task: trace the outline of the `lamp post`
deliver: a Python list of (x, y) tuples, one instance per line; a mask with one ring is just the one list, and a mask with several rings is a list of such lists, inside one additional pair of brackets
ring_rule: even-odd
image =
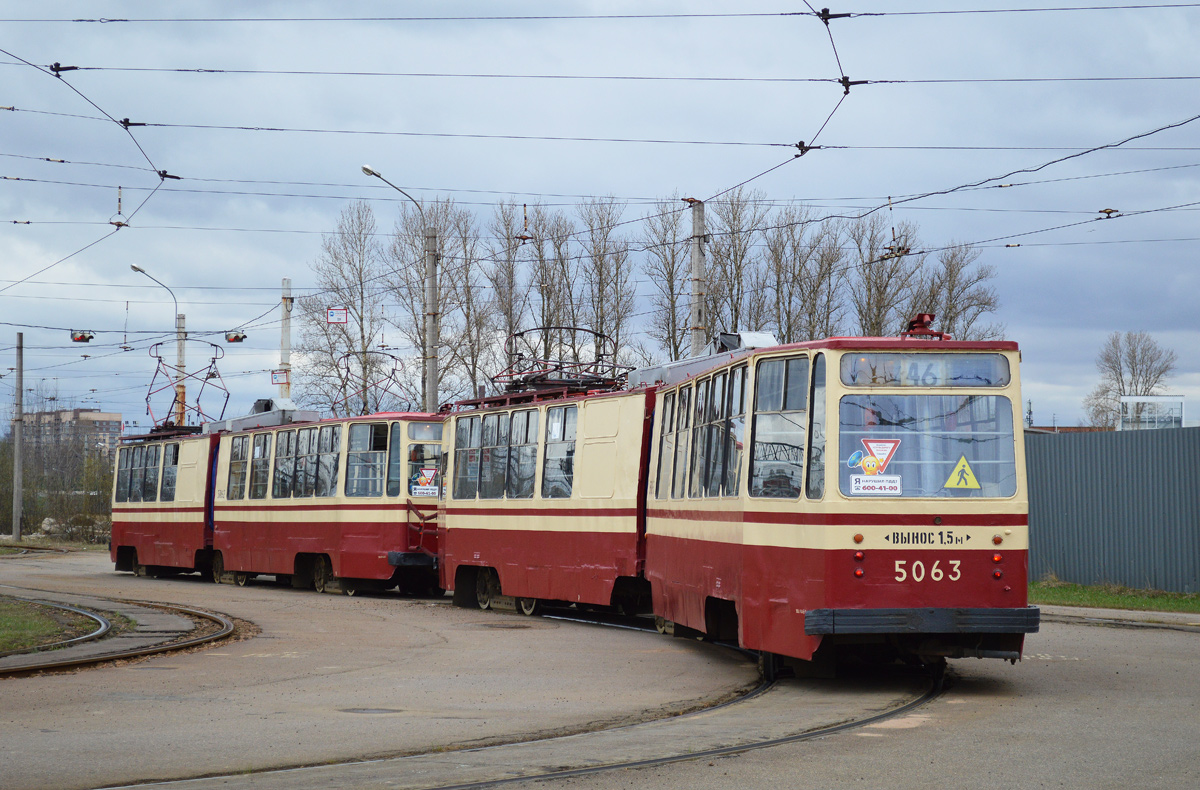
[(171, 295), (175, 305), (175, 319), (177, 350), (177, 358), (175, 392), (175, 424), (181, 427), (185, 424), (186, 416), (185, 354), (185, 316), (179, 310), (178, 300), (170, 288), (142, 268), (136, 265), (131, 265), (131, 270), (144, 275), (166, 290)]
[(415, 204), (418, 210), (424, 230), (424, 244), (426, 275), (425, 298), (426, 311), (425, 324), (425, 376), (424, 407), (426, 412), (435, 413), (438, 408), (438, 358), (439, 334), (437, 302), (437, 275), (436, 230), (427, 223), (421, 204), (405, 191), (389, 181), (368, 165), (362, 165), (362, 172), (368, 176), (376, 177), (402, 194)]

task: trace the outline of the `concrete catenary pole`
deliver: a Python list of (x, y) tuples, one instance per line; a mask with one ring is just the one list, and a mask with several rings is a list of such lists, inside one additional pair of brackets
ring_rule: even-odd
[(291, 364), (290, 360), (291, 348), (291, 315), (293, 304), (291, 289), (292, 282), (290, 278), (282, 278), (282, 313), (280, 369), (284, 377), (279, 386), (279, 394), (281, 399), (290, 399), (290, 386)]
[(705, 224), (704, 203), (698, 199), (687, 198), (692, 210), (691, 266), (692, 270), (691, 283), (690, 334), (691, 335), (690, 356), (697, 357), (702, 354), (706, 343), (706, 332), (704, 310), (705, 286), (705, 265), (704, 260)]
[(177, 358), (176, 385), (175, 424), (182, 427), (186, 422), (185, 342), (186, 338), (185, 315), (178, 312), (176, 320)]
[(23, 430), (23, 333), (17, 333), (16, 350), (16, 388), (12, 431), (13, 451), (13, 474), (12, 537), (14, 541), (21, 541), (21, 524), (23, 516), (23, 460), (22, 456)]
[(424, 234), (425, 241), (426, 291), (425, 302), (426, 308), (425, 391), (424, 396), (426, 412), (436, 412), (438, 408), (438, 381), (439, 317), (437, 298), (437, 245), (436, 230), (427, 224)]

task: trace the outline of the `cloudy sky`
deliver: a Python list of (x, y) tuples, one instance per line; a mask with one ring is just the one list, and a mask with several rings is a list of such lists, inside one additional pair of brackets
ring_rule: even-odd
[[(349, 200), (371, 200), (383, 229), (390, 228), (403, 197), (359, 170), (365, 162), (420, 199), (449, 198), (484, 213), (504, 197), (570, 209), (580, 197), (612, 195), (627, 202), (629, 219), (671, 193), (706, 198), (771, 169), (748, 184), (776, 201), (802, 200), (829, 214), (859, 212), (894, 200), (889, 221), (917, 221), (926, 246), (974, 242), (998, 272), (999, 320), (1023, 349), (1024, 392), (1038, 424), (1078, 424), (1082, 399), (1096, 382), (1094, 357), (1109, 332), (1144, 329), (1180, 356), (1171, 385), (1200, 417), (1200, 322), (1197, 318), (1200, 180), (1200, 2), (1157, 7), (1007, 12), (1011, 8), (1068, 4), (854, 1), (826, 26), (801, 2), (308, 2), (4, 2), (0, 2), (0, 274), (0, 400), (11, 407), (16, 332), (24, 332), (26, 387), (41, 386), (67, 405), (98, 406), (145, 422), (145, 396), (156, 366), (147, 346), (172, 337), (174, 305), (168, 292), (129, 268), (136, 263), (172, 288), (195, 338), (243, 326), (249, 338), (218, 363), (233, 393), (226, 417), (244, 413), (255, 398), (274, 393), (268, 372), (278, 364), (280, 281), (290, 276), (298, 296), (315, 283), (309, 266)], [(821, 148), (795, 160), (790, 144), (814, 140)], [(190, 367), (208, 364), (208, 353), (197, 345), (188, 351)], [(70, 343), (70, 328), (95, 332), (88, 345)], [(856, 82), (847, 96), (835, 81), (843, 75)], [(105, 116), (147, 124), (126, 130)], [(48, 73), (54, 63), (79, 69)]]

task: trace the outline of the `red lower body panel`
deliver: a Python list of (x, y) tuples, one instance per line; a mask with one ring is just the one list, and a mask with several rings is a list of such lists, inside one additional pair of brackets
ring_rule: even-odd
[(251, 573), (285, 575), (296, 573), (296, 558), (298, 554), (328, 555), (334, 575), (341, 578), (383, 580), (391, 578), (396, 569), (388, 561), (388, 552), (418, 551), (436, 539), (436, 530), (423, 537), (403, 521), (292, 522), (279, 520), (250, 522), (219, 519), (214, 532), (213, 548), (221, 553), (226, 570)]
[(498, 573), (504, 595), (602, 605), (610, 604), (615, 579), (622, 576), (636, 576), (638, 572), (637, 535), (631, 533), (568, 532), (512, 530), (484, 530), (459, 527), (442, 531), (440, 568), (443, 588), (452, 589), (458, 565), (491, 567)]
[(202, 513), (195, 520), (183, 521), (158, 521), (136, 520), (118, 516), (113, 519), (110, 555), (113, 561), (117, 562), (117, 553), (123, 547), (131, 547), (136, 550), (138, 564), (185, 569), (191, 569), (195, 566), (197, 552), (207, 548), (207, 538)]

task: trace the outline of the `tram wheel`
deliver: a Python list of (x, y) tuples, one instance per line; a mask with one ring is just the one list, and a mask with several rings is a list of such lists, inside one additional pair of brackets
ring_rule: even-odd
[(212, 562), (212, 578), (215, 583), (221, 583), (224, 572), (224, 566), (222, 553), (218, 552), (214, 554)]
[(540, 601), (535, 598), (517, 598), (517, 608), (524, 616), (534, 616), (540, 612)]
[(315, 560), (313, 571), (313, 585), (315, 590), (319, 593), (324, 593), (329, 585), (332, 577), (332, 570), (330, 566), (329, 561), (326, 557), (320, 556)]
[(476, 575), (476, 599), (479, 608), (483, 610), (489, 609), (492, 603), (493, 593), (490, 569), (481, 569)]

